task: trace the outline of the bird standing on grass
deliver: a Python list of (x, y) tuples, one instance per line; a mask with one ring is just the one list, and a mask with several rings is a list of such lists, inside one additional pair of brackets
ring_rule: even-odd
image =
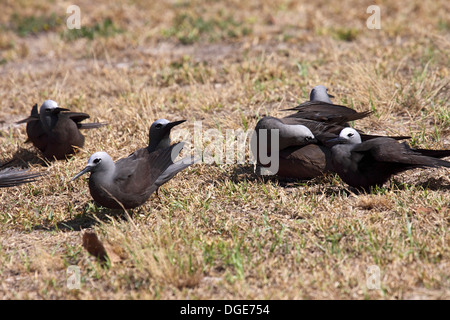
[(342, 180), (353, 187), (367, 190), (371, 187), (382, 185), (393, 175), (410, 169), (424, 167), (445, 167), (450, 168), (450, 162), (439, 159), (445, 157), (450, 156), (450, 150), (411, 149), (407, 143), (400, 143), (393, 139), (386, 137), (371, 139), (363, 142), (359, 133), (354, 128), (344, 128), (336, 139), (339, 143), (331, 148), (333, 167), (336, 173), (338, 173)]
[[(76, 179), (87, 172), (91, 172), (89, 179), (89, 187), (91, 195), (96, 202), (105, 207), (113, 209), (130, 209), (135, 208), (145, 203), (153, 192), (154, 192), (163, 184), (170, 180), (174, 175), (188, 166), (184, 163), (179, 165), (173, 161), (181, 151), (184, 145), (184, 141), (170, 145), (167, 144), (166, 133), (170, 133), (170, 129), (174, 126), (185, 121), (173, 122), (171, 123), (158, 120), (152, 127), (156, 130), (161, 129), (161, 135), (153, 134), (153, 130), (150, 128), (150, 141), (149, 145), (136, 151), (127, 157), (119, 160), (114, 163), (110, 156), (105, 152), (96, 152), (89, 158), (87, 166), (80, 172), (72, 178), (72, 181)], [(190, 165), (195, 162), (193, 160), (188, 164)]]
[(91, 116), (85, 113), (71, 112), (68, 109), (60, 108), (56, 102), (52, 100), (47, 100), (42, 104), (38, 114), (37, 104), (33, 106), (30, 117), (17, 122), (18, 124), (23, 123), (27, 123), (26, 129), (29, 141), (42, 152), (46, 159), (51, 160), (55, 159), (59, 160), (64, 159), (69, 155), (76, 153), (76, 151), (84, 146), (85, 139), (79, 129), (91, 129), (100, 127), (106, 125), (105, 123), (80, 123)]

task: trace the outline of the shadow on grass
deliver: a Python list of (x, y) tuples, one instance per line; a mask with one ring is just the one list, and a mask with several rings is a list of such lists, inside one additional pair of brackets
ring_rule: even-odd
[(247, 181), (252, 182), (257, 181), (263, 183), (272, 182), (277, 184), (281, 187), (286, 188), (297, 186), (302, 186), (311, 185), (319, 183), (329, 183), (329, 177), (323, 176), (311, 179), (299, 179), (295, 178), (283, 177), (275, 175), (260, 175), (255, 172), (253, 165), (238, 165), (233, 167), (229, 173), (225, 173), (218, 177), (217, 181), (229, 180), (235, 183), (241, 182), (245, 179)]
[(111, 209), (99, 206), (93, 201), (89, 201), (84, 207), (82, 212), (67, 220), (62, 221), (53, 226), (48, 226), (38, 225), (33, 228), (38, 230), (55, 231), (81, 231), (90, 228), (103, 222), (109, 222), (112, 220), (121, 220), (125, 221), (132, 217), (134, 213), (131, 209), (128, 212), (128, 216), (123, 210), (119, 209)]
[(39, 155), (37, 151), (31, 151), (27, 149), (23, 148), (19, 148), (12, 157), (11, 159), (1, 164), (0, 165), (0, 169), (3, 169), (12, 167), (29, 168), (31, 164), (41, 165), (46, 167), (49, 166), (49, 163), (42, 159)]
[(433, 177), (424, 182), (419, 182), (412, 184), (401, 182), (398, 180), (394, 178), (391, 183), (391, 186), (395, 186), (395, 188), (399, 190), (422, 189), (426, 190), (439, 191), (450, 190), (450, 185), (446, 184), (446, 180), (445, 182), (443, 178), (434, 178)]
[(231, 170), (224, 172), (217, 176), (218, 177), (214, 180), (218, 182), (230, 181), (234, 183), (239, 183), (243, 181), (252, 182), (257, 182), (264, 183), (271, 182), (279, 185), (282, 187), (290, 187), (294, 184), (303, 184), (307, 183), (312, 180), (303, 180), (291, 178), (282, 177), (275, 175), (260, 175), (255, 172), (253, 165), (236, 165), (232, 166)]
[[(327, 196), (346, 195), (352, 194), (356, 195), (369, 194), (382, 194), (391, 189), (401, 190), (420, 189), (425, 189), (435, 191), (450, 190), (450, 185), (446, 184), (445, 178), (429, 178), (426, 182), (409, 183), (405, 183), (398, 180), (394, 177), (390, 182), (389, 186), (381, 187), (374, 187), (368, 190), (352, 187), (341, 181), (337, 175), (333, 174), (325, 174), (322, 176), (311, 179), (301, 179), (282, 177), (275, 175), (258, 175), (254, 170), (253, 165), (239, 165), (232, 168), (230, 174), (224, 173), (217, 178), (219, 182), (227, 179), (235, 183), (241, 182), (244, 180), (251, 182), (257, 181), (261, 183), (273, 182), (283, 188), (308, 187), (324, 186), (323, 191)], [(336, 183), (331, 183), (335, 179), (339, 179)]]

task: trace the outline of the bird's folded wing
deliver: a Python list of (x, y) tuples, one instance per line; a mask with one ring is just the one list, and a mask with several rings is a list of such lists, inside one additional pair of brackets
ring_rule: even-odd
[(341, 105), (337, 105), (319, 101), (308, 101), (294, 108), (285, 110), (292, 110), (297, 112), (286, 117), (290, 118), (299, 118), (313, 120), (321, 122), (326, 122), (339, 124), (343, 124), (343, 125), (347, 122), (356, 120), (361, 119), (370, 115), (373, 111), (368, 111), (358, 112), (355, 110)]
[(76, 123), (78, 128), (81, 129), (92, 129), (101, 127), (107, 125), (108, 123), (101, 122), (95, 123), (82, 123), (80, 122), (87, 119), (91, 117), (88, 114), (79, 112), (64, 112), (64, 115), (68, 116), (68, 117)]
[(158, 187), (155, 183), (168, 167), (173, 164), (172, 156), (175, 158), (185, 143), (181, 142), (173, 145), (167, 148), (154, 151), (150, 153), (144, 148), (138, 150), (126, 158), (121, 159), (116, 162), (116, 176), (114, 177), (114, 181), (124, 193), (134, 193), (138, 192), (143, 193), (154, 192)]
[(297, 125), (303, 125), (310, 129), (314, 136), (318, 135), (325, 132), (334, 134), (338, 135), (345, 126), (338, 124), (321, 122), (313, 120), (308, 119), (296, 118), (290, 118), (287, 117), (280, 119), (284, 124)]
[(356, 113), (358, 112), (353, 109), (349, 108), (345, 106), (339, 105), (334, 104), (321, 101), (307, 101), (295, 107), (287, 109), (283, 109), (283, 111), (304, 111), (308, 110), (313, 111), (319, 111), (326, 112), (328, 111), (332, 113), (338, 113), (335, 111), (337, 111), (342, 114), (349, 114)]
[(372, 156), (374, 160), (381, 162), (401, 163), (419, 166), (441, 166), (450, 167), (450, 162), (424, 155), (410, 148), (407, 143), (399, 143), (395, 140), (390, 138), (376, 138), (364, 142), (356, 146), (352, 149), (352, 153), (361, 153), (368, 152)]
[(89, 118), (91, 117), (88, 114), (79, 112), (72, 112), (68, 111), (70, 112), (63, 112), (63, 114), (67, 116), (72, 120), (77, 123)]
[(359, 133), (361, 137), (362, 141), (365, 141), (376, 138), (380, 138), (387, 137), (396, 140), (402, 140), (409, 139), (412, 137), (410, 136), (383, 136), (377, 135), (365, 134), (358, 130), (357, 130)]
[(421, 149), (411, 149), (415, 152), (422, 154), (422, 155), (431, 157), (435, 158), (439, 158), (450, 157), (450, 150), (439, 150)]

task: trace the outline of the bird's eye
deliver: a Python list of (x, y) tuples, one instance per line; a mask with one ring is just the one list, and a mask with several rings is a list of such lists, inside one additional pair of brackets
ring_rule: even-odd
[(162, 127), (162, 124), (159, 123), (158, 125), (157, 123), (155, 127), (158, 129)]
[(100, 162), (102, 160), (100, 158), (96, 158), (93, 162), (96, 164)]
[(349, 133), (348, 136), (348, 137), (352, 137), (354, 134), (353, 133)]

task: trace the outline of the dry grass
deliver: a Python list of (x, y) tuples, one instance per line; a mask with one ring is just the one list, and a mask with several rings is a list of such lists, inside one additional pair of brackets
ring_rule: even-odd
[[(376, 1), (381, 7), (381, 30), (366, 29), (366, 8), (374, 2), (345, 0), (337, 6), (324, 1), (301, 3), (294, 1), (160, 1), (150, 6), (147, 1), (81, 2), (83, 34), (68, 35), (65, 25), (67, 2), (21, 0), (4, 2), (0, 19), (1, 161), (49, 173), (38, 183), (0, 190), (0, 298), (5, 299), (143, 299), (450, 299), (449, 222), (450, 194), (449, 170), (439, 169), (415, 170), (395, 177), (389, 184), (369, 194), (355, 194), (335, 176), (304, 182), (255, 177), (251, 166), (198, 164), (178, 175), (144, 205), (130, 213), (130, 218), (93, 205), (86, 181), (68, 182), (95, 151), (105, 150), (116, 160), (145, 145), (149, 126), (156, 118), (188, 119), (183, 128), (192, 131), (194, 121), (202, 121), (203, 129), (252, 129), (261, 115), (283, 115), (279, 109), (304, 101), (313, 85), (325, 84), (336, 97), (336, 101), (360, 110), (373, 109), (376, 115), (359, 121), (356, 126), (371, 133), (412, 135), (413, 146), (450, 149), (449, 63), (450, 49), (448, 1)], [(86, 147), (75, 158), (46, 165), (32, 146), (25, 144), (25, 127), (13, 123), (28, 115), (32, 105), (50, 98), (77, 111), (88, 112), (94, 121), (108, 121), (110, 126), (86, 132)], [(82, 229), (93, 229), (116, 258), (106, 269), (82, 248)], [(68, 290), (66, 268), (71, 265), (81, 267), (81, 290)], [(373, 291), (366, 287), (367, 267), (377, 265), (381, 272), (381, 288)]]

